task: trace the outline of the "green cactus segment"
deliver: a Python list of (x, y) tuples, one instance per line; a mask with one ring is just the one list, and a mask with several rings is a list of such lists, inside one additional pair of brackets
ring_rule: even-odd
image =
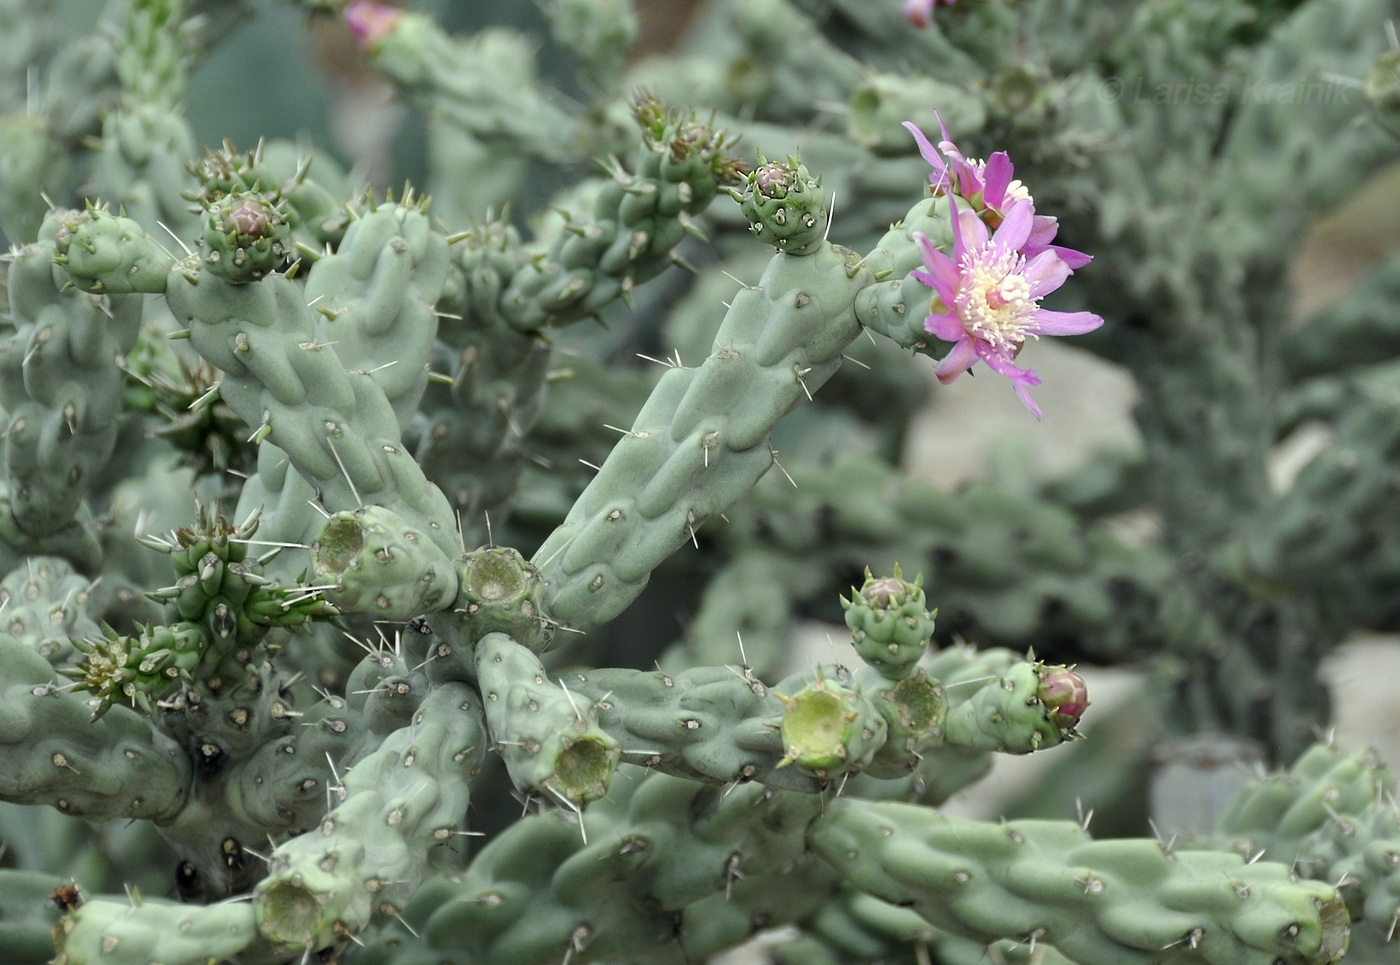
[(422, 701), (410, 725), (394, 732), (343, 776), (337, 806), (323, 818), (319, 827), (278, 847), (269, 858), (268, 875), (256, 887), (254, 899), (260, 933), (271, 941), (316, 950), (332, 946), (364, 929), (375, 917), (394, 916), (427, 875), (433, 847), (450, 844), (463, 829), (471, 781), (480, 768), (487, 742), (480, 701), (467, 685), (450, 683), (437, 687)]
[(201, 965), (229, 959), (260, 945), (253, 906), (245, 902), (195, 906), (156, 900), (143, 900), (138, 897), (133, 901), (90, 899), (62, 919), (55, 931), (56, 965)]
[(174, 261), (135, 219), (113, 213), (102, 207), (90, 207), (65, 219), (55, 234), (53, 262), (62, 267), (68, 278), (81, 290), (96, 294), (160, 293), (164, 291)]
[(861, 331), (851, 309), (855, 294), (873, 280), (846, 250), (825, 243), (807, 255), (778, 254), (756, 288), (743, 289), (735, 297), (715, 339), (713, 353), (697, 368), (667, 370), (637, 417), (565, 519), (533, 556), (546, 582), (546, 614), (555, 620), (579, 628), (604, 623), (623, 610), (644, 588), (653, 569), (685, 543), (705, 521), (728, 508), (767, 472), (773, 460), (768, 434), (783, 415), (811, 397), (840, 365), (842, 351)]
[[(540, 653), (547, 649), (552, 638), (553, 625), (544, 618), (539, 600), (540, 584), (538, 571), (515, 549), (491, 546), (471, 551), (461, 556), (456, 563), (459, 589), (451, 611), (431, 617), (429, 623), (439, 635), (453, 646), (466, 650), (488, 633), (501, 632), (533, 652)], [(439, 674), (440, 668), (434, 666), (430, 672)]]
[(910, 273), (923, 267), (923, 253), (913, 234), (922, 231), (939, 250), (951, 250), (953, 242), (947, 214), (949, 201), (946, 195), (925, 199), (914, 205), (902, 219), (885, 233), (867, 258), (867, 264), (882, 281), (858, 295), (857, 314), (862, 324), (907, 348), (922, 350), (930, 344), (931, 337), (925, 327), (930, 301), (930, 288)]
[(290, 251), (288, 221), (275, 199), (256, 193), (235, 192), (223, 196), (209, 205), (206, 212), (202, 238), (207, 252), (203, 258), (204, 267), (234, 284), (254, 281), (285, 265)]
[(1080, 736), (1074, 728), (1088, 703), (1082, 680), (1071, 670), (1030, 661), (1004, 649), (993, 649), (980, 652), (952, 647), (946, 661), (938, 660), (945, 675), (938, 679), (948, 703), (940, 728), (944, 742), (971, 750), (1024, 754), (1057, 745)]
[[(8, 274), (10, 330), (0, 342), (0, 404), (5, 409), (4, 460), (13, 526), (22, 532), (15, 548), (42, 553), (44, 542), (91, 536), (82, 524), (84, 494), (106, 464), (116, 442), (124, 377), (116, 361), (133, 346), (139, 327), (139, 305), (109, 305), (75, 292), (56, 292), (49, 248), (43, 243), (15, 250)], [(44, 222), (43, 235), (46, 242), (62, 232), (59, 215), (52, 215)]]
[(780, 731), (786, 752), (779, 766), (793, 764), (811, 771), (821, 778), (862, 769), (885, 742), (887, 734), (886, 719), (858, 690), (820, 674), (792, 697), (776, 694), (785, 706)]
[(22, 113), (0, 116), (0, 234), (15, 243), (36, 237), (48, 207), (43, 198), (61, 196), (61, 189), (67, 179), (69, 162), (45, 120)]
[(937, 130), (940, 118), (949, 130), (969, 135), (981, 129), (987, 123), (983, 98), (967, 93), (966, 88), (949, 84), (934, 78), (873, 72), (851, 92), (846, 131), (853, 141), (881, 154), (906, 154), (913, 146), (909, 133), (902, 125), (910, 120), (926, 131)]
[(6, 953), (8, 961), (37, 965), (51, 959), (54, 947), (54, 930), (60, 910), (52, 898), (60, 887), (71, 886), (71, 882), (56, 874), (5, 868), (0, 870), (0, 948)]
[(100, 628), (88, 615), (87, 606), (91, 598), (92, 582), (76, 573), (67, 561), (51, 557), (35, 557), (0, 580), (0, 627), (18, 641), (30, 647), (56, 667), (67, 665), (78, 652), (70, 640), (74, 638), (92, 638), (100, 635)]
[(554, 40), (576, 58), (583, 77), (601, 94), (615, 95), (622, 86), (624, 69), (640, 35), (640, 23), (630, 0), (553, 0), (546, 9)]
[[(490, 33), (457, 42), (429, 16), (393, 10), (387, 17), (377, 18), (371, 29), (357, 32), (354, 21), (350, 27), (368, 53), (371, 65), (390, 79), (407, 99), (427, 117), (496, 151), (550, 159), (561, 159), (576, 139), (577, 122), (542, 94), (527, 58), (520, 57), (522, 44), (511, 45), (514, 62), (499, 60), (501, 41)], [(502, 71), (516, 83), (498, 83)], [(365, 3), (362, 7), (384, 9), (383, 5)]]
[(1312, 745), (1289, 769), (1253, 781), (1236, 799), (1214, 830), (1212, 843), (1252, 858), (1260, 854), (1267, 860), (1290, 864), (1306, 877), (1337, 884), (1354, 919), (1353, 928), (1382, 943), (1392, 941), (1400, 918), (1400, 820), (1394, 804), (1395, 779), (1369, 749), (1346, 754), (1326, 742)]
[(67, 814), (101, 820), (140, 818), (162, 822), (170, 820), (184, 804), (192, 776), (188, 758), (172, 740), (154, 729), (150, 721), (123, 707), (114, 707), (101, 721), (91, 721), (91, 710), (84, 700), (57, 687), (52, 666), (34, 650), (7, 634), (0, 636), (0, 783), (0, 800), (29, 804), (47, 804)]
[(382, 507), (372, 506), (353, 511), (340, 511), (328, 521), (312, 548), (317, 581), (333, 587), (324, 591), (337, 608), (348, 613), (368, 613), (382, 619), (403, 621), (450, 605), (458, 590), (458, 577), (452, 562), (435, 543), (392, 511)]
[(585, 698), (548, 679), (540, 660), (529, 650), (503, 633), (488, 633), (477, 643), (475, 651), (477, 676), (495, 749), (502, 755), (515, 787), (526, 792), (543, 792), (578, 806), (605, 795), (622, 752), (616, 739), (598, 726), (596, 707)]
[(465, 288), (460, 305), (473, 318), (502, 323), (520, 332), (532, 332), (589, 318), (619, 299), (629, 300), (635, 286), (658, 275), (677, 260), (674, 250), (692, 228), (690, 220), (708, 207), (722, 184), (735, 179), (742, 165), (728, 153), (734, 139), (688, 115), (666, 110), (655, 100), (643, 98), (634, 105), (634, 117), (641, 128), (644, 144), (632, 175), (617, 168), (592, 199), (592, 218), (566, 217), (540, 246), (522, 246), (515, 231), (491, 222), (463, 234), (455, 251)]
[(792, 255), (807, 255), (816, 251), (824, 242), (828, 228), (829, 214), (819, 178), (812, 176), (796, 158), (789, 157), (786, 162), (768, 162), (760, 155), (760, 165), (748, 175), (743, 190), (734, 192), (752, 233), (762, 241)]
[(428, 381), (428, 364), (438, 327), (434, 309), (446, 283), (449, 260), (447, 240), (431, 226), (424, 203), (416, 203), (406, 194), (402, 203), (379, 203), (353, 221), (335, 253), (318, 260), (306, 287), (306, 299), (326, 320), (322, 327), (325, 340), (333, 344), (340, 361), (348, 371), (366, 373), (378, 384), (394, 409), (401, 429), (407, 426), (416, 410)]
[(915, 666), (926, 651), (934, 629), (936, 612), (927, 611), (921, 575), (912, 583), (903, 580), (897, 563), (892, 577), (874, 578), (867, 568), (865, 584), (849, 600), (841, 598), (846, 624), (852, 631), (854, 645), (861, 658), (890, 680), (898, 680), (914, 672)]
[(712, 895), (742, 900), (741, 883), (745, 877), (764, 877), (772, 869), (801, 867), (805, 852), (804, 829), (823, 804), (818, 796), (777, 794), (752, 784), (723, 790), (661, 775), (630, 773), (606, 799), (594, 803), (583, 816), (587, 839), (576, 826), (551, 813), (522, 820), (482, 849), (457, 884), (439, 880), (425, 888), (408, 912), (429, 948), (455, 962), (508, 962), (521, 965), (559, 961), (572, 946), (594, 960), (622, 960), (666, 952), (676, 939), (675, 914)]
[(148, 232), (158, 231), (162, 225), (179, 237), (197, 237), (198, 219), (184, 198), (195, 183), (185, 165), (197, 152), (197, 141), (179, 106), (185, 94), (188, 57), (185, 46), (191, 35), (184, 20), (184, 3), (179, 0), (137, 0), (126, 8), (126, 22), (117, 44), (116, 71), (123, 90), (122, 105), (104, 117), (101, 150), (97, 158), (91, 186), (93, 192), (118, 204)]
[[(800, 768), (782, 766), (786, 750), (780, 730), (784, 707), (781, 699), (754, 677), (734, 667), (698, 667), (675, 674), (617, 669), (566, 673), (558, 678), (574, 697), (596, 704), (598, 725), (616, 739), (627, 760), (668, 774), (714, 783), (757, 781), (771, 787), (812, 793), (826, 787), (827, 779)], [(794, 691), (806, 683), (805, 675), (792, 679)], [(823, 668), (822, 672), (836, 678), (836, 668)]]
[(1149, 839), (1092, 841), (1077, 823), (1030, 820), (998, 825), (952, 818), (912, 805), (837, 799), (813, 822), (808, 839), (813, 849), (862, 890), (888, 902), (912, 908), (937, 927), (981, 941), (1007, 939), (1048, 944), (1082, 965), (1151, 965), (1165, 961), (1192, 961), (1226, 965), (1324, 965), (1339, 960), (1346, 949), (1349, 919), (1337, 889), (1324, 883), (1295, 880), (1287, 866), (1213, 852), (1167, 851)]
[[(382, 390), (367, 372), (347, 372), (327, 339), (314, 308), (308, 307), (299, 285), (280, 274), (269, 275), (256, 284), (234, 285), (203, 271), (194, 282), (181, 278), (168, 288), (166, 299), (177, 319), (190, 327), (191, 344), (204, 358), (225, 372), (219, 393), (238, 416), (255, 429), (255, 439), (268, 440), (288, 457), (297, 474), (316, 491), (323, 509), (331, 513), (376, 505), (392, 511), (446, 554), (457, 552), (451, 509), (442, 493), (428, 482), (401, 442), (397, 417)], [(311, 530), (313, 515), (299, 501), (285, 509)], [(315, 531), (290, 534), (309, 543)], [(281, 529), (275, 538), (288, 539)]]

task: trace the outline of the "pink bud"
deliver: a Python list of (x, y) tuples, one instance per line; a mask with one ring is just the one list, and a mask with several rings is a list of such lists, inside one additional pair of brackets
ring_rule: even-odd
[(345, 21), (354, 41), (361, 51), (370, 52), (391, 32), (404, 13), (401, 9), (371, 0), (352, 0), (345, 9)]
[(1039, 690), (1039, 696), (1046, 707), (1062, 726), (1071, 727), (1078, 723), (1089, 704), (1086, 684), (1082, 677), (1070, 668), (1061, 666), (1044, 669)]

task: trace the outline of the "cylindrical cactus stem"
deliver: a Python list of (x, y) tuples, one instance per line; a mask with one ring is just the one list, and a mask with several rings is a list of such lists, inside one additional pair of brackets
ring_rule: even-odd
[(553, 39), (576, 58), (582, 75), (599, 95), (614, 96), (622, 86), (627, 62), (640, 35), (640, 24), (631, 0), (552, 0), (545, 9), (550, 20)]
[(1001, 649), (976, 652), (968, 648), (950, 648), (951, 653), (936, 655), (929, 672), (944, 674), (937, 677), (948, 704), (939, 725), (943, 742), (973, 750), (987, 750), (1005, 753), (1030, 753), (1078, 737), (1075, 727), (1089, 702), (1082, 678), (1070, 668), (1045, 665)]
[[(69, 281), (80, 290), (95, 294), (164, 293), (175, 260), (146, 231), (140, 223), (124, 215), (115, 214), (103, 207), (90, 206), (85, 211), (66, 215), (51, 237), (52, 251), (47, 253), (47, 260), (60, 267)], [(193, 272), (195, 266), (192, 261), (185, 269)]]
[[(255, 284), (235, 285), (204, 271), (195, 279), (180, 277), (169, 286), (166, 299), (177, 319), (190, 327), (191, 343), (199, 353), (226, 373), (219, 392), (227, 403), (255, 432), (254, 439), (269, 441), (289, 457), (292, 467), (316, 492), (327, 513), (378, 505), (392, 511), (448, 555), (458, 551), (451, 509), (440, 491), (428, 481), (401, 442), (397, 416), (381, 388), (367, 372), (347, 372), (328, 339), (314, 308), (307, 305), (301, 287), (282, 274), (271, 274)], [(268, 538), (309, 543), (324, 521), (299, 502), (280, 511), (292, 515), (295, 528), (279, 519), (279, 530)]]
[[(781, 699), (756, 678), (734, 667), (698, 667), (672, 675), (663, 672), (616, 669), (570, 672), (558, 677), (574, 696), (596, 703), (598, 724), (616, 739), (626, 760), (670, 774), (716, 783), (757, 781), (776, 788), (813, 792), (825, 787), (828, 780), (802, 768), (781, 766), (787, 749), (779, 732), (784, 709)], [(795, 693), (806, 680), (800, 677), (791, 685)], [(836, 668), (826, 668), (834, 678)]]
[[(546, 583), (546, 615), (564, 624), (581, 628), (603, 623), (620, 613), (644, 588), (653, 569), (692, 537), (696, 529), (748, 491), (773, 464), (769, 435), (779, 418), (810, 397), (840, 365), (842, 351), (861, 331), (852, 308), (856, 294), (874, 280), (850, 252), (822, 241), (824, 225), (818, 218), (812, 228), (791, 236), (794, 253), (780, 253), (773, 259), (757, 287), (741, 290), (735, 297), (715, 339), (713, 353), (696, 369), (674, 367), (665, 373), (645, 405), (566, 518), (534, 555)], [(772, 173), (762, 181), (751, 175), (750, 195), (776, 190), (783, 178)], [(764, 217), (788, 209), (780, 205), (760, 204)]]
[(544, 793), (578, 807), (605, 794), (622, 752), (615, 738), (598, 726), (596, 706), (584, 696), (570, 693), (566, 684), (550, 680), (536, 655), (504, 633), (492, 632), (479, 639), (475, 648), (476, 669), (493, 746), (502, 756), (515, 787), (527, 793)]
[(853, 644), (863, 660), (889, 679), (897, 680), (910, 675), (927, 648), (935, 627), (936, 612), (927, 610), (921, 574), (911, 583), (903, 580), (900, 568), (896, 563), (891, 577), (874, 578), (867, 567), (865, 583), (859, 591), (853, 591), (850, 601), (842, 597), (846, 625), (852, 629)]
[(271, 962), (274, 950), (259, 939), (253, 906), (246, 902), (226, 902), (205, 906), (189, 905), (159, 900), (143, 900), (138, 895), (127, 900), (96, 898), (83, 902), (60, 921), (53, 932), (57, 952), (53, 965), (147, 965), (158, 962), (162, 965), (205, 965), (212, 961), (230, 959), (252, 962)]
[(1267, 860), (1288, 864), (1309, 878), (1337, 884), (1354, 918), (1353, 929), (1366, 932), (1368, 940), (1382, 943), (1391, 941), (1400, 925), (1400, 819), (1393, 800), (1395, 779), (1368, 748), (1346, 754), (1331, 744), (1321, 742), (1311, 746), (1288, 770), (1264, 776), (1251, 783), (1237, 798), (1213, 831), (1212, 843), (1252, 859), (1261, 856)]
[(422, 702), (408, 727), (398, 730), (344, 775), (339, 804), (323, 819), (319, 827), (278, 847), (270, 856), (268, 876), (255, 888), (254, 899), (260, 933), (271, 941), (314, 951), (338, 945), (348, 936), (356, 935), (377, 917), (394, 917), (428, 872), (432, 848), (448, 844), (463, 830), (471, 780), (478, 771), (488, 742), (479, 697), (465, 684), (447, 683), (433, 690)]
[(735, 886), (744, 877), (801, 864), (805, 857), (804, 829), (823, 804), (819, 796), (786, 794), (750, 784), (726, 789), (660, 775), (632, 773), (581, 817), (588, 834), (553, 813), (524, 819), (493, 840), (473, 861), (459, 882), (435, 881), (420, 894), (406, 914), (427, 946), (457, 962), (506, 962), (535, 965), (559, 961), (571, 948), (595, 960), (621, 960), (663, 951), (676, 940), (677, 915), (711, 895), (742, 901), (746, 895)]
[(0, 946), (9, 961), (35, 964), (50, 960), (54, 949), (54, 931), (60, 912), (59, 902), (77, 901), (81, 893), (71, 879), (44, 872), (6, 868), (0, 870)]
[(69, 664), (77, 651), (70, 640), (96, 637), (102, 632), (87, 612), (92, 590), (92, 582), (76, 573), (68, 562), (55, 557), (34, 557), (7, 575), (0, 583), (0, 626), (18, 641), (32, 648), (57, 668)]
[(37, 540), (57, 536), (74, 527), (87, 489), (106, 464), (115, 444), (125, 376), (118, 361), (134, 345), (140, 325), (139, 304), (110, 304), (73, 291), (56, 292), (51, 243), (68, 229), (56, 212), (47, 217), (41, 232), (43, 243), (16, 250), (9, 271), (9, 312), (14, 329), (0, 344), (0, 403), (6, 411), (4, 458), (14, 524)]
[(953, 818), (913, 805), (842, 798), (828, 803), (809, 831), (810, 846), (860, 889), (894, 904), (913, 908), (935, 926), (981, 941), (1007, 939), (1048, 944), (1082, 965), (1154, 965), (1168, 959), (1226, 965), (1323, 965), (1340, 960), (1347, 944), (1348, 915), (1335, 886), (1296, 879), (1287, 866), (1216, 852), (1171, 851), (1149, 839), (1092, 841), (1077, 823), (1028, 820), (998, 825)]
[(98, 820), (138, 818), (164, 823), (172, 819), (185, 804), (192, 777), (191, 761), (179, 746), (154, 728), (149, 720), (124, 707), (115, 707), (99, 721), (93, 721), (90, 706), (81, 698), (58, 686), (52, 666), (39, 653), (6, 634), (0, 634), (0, 749), (0, 800), (29, 804), (48, 804), (67, 814)]
[(322, 326), (324, 338), (334, 344), (337, 356), (348, 371), (366, 373), (380, 386), (396, 414), (401, 429), (407, 427), (427, 386), (429, 361), (438, 327), (434, 309), (447, 280), (449, 259), (447, 239), (432, 227), (424, 202), (416, 202), (406, 193), (402, 203), (379, 203), (353, 221), (336, 251), (318, 260), (306, 286), (306, 299), (326, 320)]
[[(437, 123), (450, 125), (486, 145), (518, 155), (561, 159), (574, 144), (578, 124), (538, 90), (530, 65), (497, 65), (475, 55), (473, 39), (459, 42), (445, 33), (433, 18), (370, 0), (355, 0), (345, 7), (345, 16), (350, 32), (373, 66), (397, 85), (404, 97)], [(499, 84), (498, 71), (511, 67), (515, 83)]]

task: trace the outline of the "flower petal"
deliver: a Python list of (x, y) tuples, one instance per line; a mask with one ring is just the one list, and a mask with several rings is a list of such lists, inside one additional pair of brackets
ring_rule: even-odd
[(1038, 405), (1031, 396), (1027, 385), (1021, 382), (1016, 382), (1014, 385), (1014, 390), (1022, 402), (1037, 420), (1043, 420), (1044, 416), (1042, 411)]
[(951, 305), (956, 294), (959, 281), (959, 275), (955, 264), (949, 256), (935, 248), (923, 232), (915, 232), (914, 237), (921, 247), (927, 275), (923, 277), (919, 276), (925, 273), (914, 273), (916, 278), (934, 289), (947, 305)]
[(974, 346), (974, 340), (970, 337), (964, 337), (955, 344), (949, 352), (939, 363), (935, 368), (934, 372), (941, 384), (949, 384), (955, 380), (977, 360), (977, 352)]
[(1029, 296), (1033, 299), (1039, 299), (1059, 288), (1070, 275), (1070, 267), (1051, 251), (1044, 251), (1030, 258), (1021, 273), (1030, 284)]
[(984, 192), (984, 200), (987, 205), (999, 211), (1003, 208), (1007, 187), (1012, 179), (1015, 168), (1005, 151), (997, 151), (989, 157), (983, 170)]
[(1083, 334), (1097, 329), (1104, 324), (1103, 318), (1089, 312), (1062, 312), (1041, 309), (1037, 311), (1032, 325), (1026, 330), (1030, 333), (1057, 336)]
[(929, 181), (935, 185), (946, 184), (949, 180), (949, 174), (945, 163), (942, 157), (923, 132), (914, 123), (906, 121), (902, 125), (911, 132), (915, 139), (922, 157), (933, 169), (937, 177), (931, 176)]
[(968, 338), (961, 319), (955, 312), (950, 311), (942, 313), (932, 313), (925, 317), (924, 329), (941, 340), (951, 342), (957, 342)]
[(1026, 243), (1029, 236), (1033, 215), (1033, 207), (1029, 201), (1022, 199), (1012, 204), (1004, 214), (1004, 220), (995, 233), (992, 240), (997, 246), (1012, 250), (1020, 250)]
[(1057, 245), (1048, 245), (1047, 250), (1052, 251), (1072, 269), (1077, 269), (1085, 266), (1093, 260), (1092, 256), (1077, 250)]

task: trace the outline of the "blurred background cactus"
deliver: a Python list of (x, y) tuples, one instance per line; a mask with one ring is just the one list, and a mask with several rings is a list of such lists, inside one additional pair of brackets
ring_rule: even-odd
[[(1234, 965), (1393, 961), (1400, 936), (1400, 814), (1384, 759), (1335, 739), (1328, 662), (1357, 633), (1400, 630), (1400, 333), (1393, 169), (1400, 129), (1395, 7), (1384, 0), (960, 0), (710, 0), (692, 5), (599, 0), (393, 6), (367, 0), (0, 0), (0, 452), (0, 965), (268, 965), (313, 961), (368, 965), (701, 962), (1106, 965), (1193, 962)], [(971, 802), (996, 761), (1045, 760), (981, 812)], [(1132, 419), (1091, 449), (1075, 419), (1130, 399)], [(1016, 440), (1061, 454), (1051, 475)]]

